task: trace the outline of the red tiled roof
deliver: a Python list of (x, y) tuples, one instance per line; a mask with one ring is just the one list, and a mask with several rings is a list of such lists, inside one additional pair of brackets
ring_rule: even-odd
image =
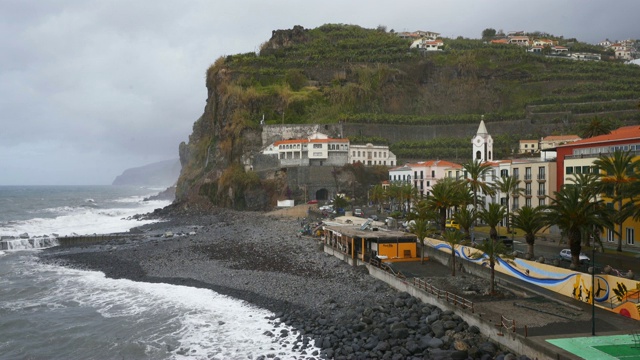
[(632, 125), (613, 130), (610, 134), (601, 135), (590, 138), (584, 139), (564, 145), (558, 147), (565, 147), (570, 146), (590, 144), (612, 142), (616, 141), (629, 140), (640, 140), (640, 125)]

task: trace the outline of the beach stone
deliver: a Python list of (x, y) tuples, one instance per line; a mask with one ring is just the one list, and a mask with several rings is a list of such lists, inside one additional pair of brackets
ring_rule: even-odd
[(443, 340), (442, 340), (438, 338), (433, 338), (428, 341), (428, 347), (431, 348), (441, 348), (444, 344)]

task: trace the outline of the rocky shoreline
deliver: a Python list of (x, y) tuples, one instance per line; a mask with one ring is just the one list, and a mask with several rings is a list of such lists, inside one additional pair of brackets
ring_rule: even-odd
[[(273, 312), (273, 328), (268, 335), (284, 338), (280, 324), (286, 324), (298, 330), (296, 342), (282, 345), (300, 352), (299, 359), (525, 359), (503, 351), (475, 328), (469, 326), (456, 314), (422, 302), (406, 293), (399, 293), (386, 284), (371, 277), (365, 267), (352, 267), (332, 256), (326, 255), (315, 239), (298, 236), (300, 220), (266, 216), (262, 213), (240, 212), (218, 209), (206, 215), (172, 215), (169, 220), (136, 228), (131, 231), (145, 236), (141, 239), (123, 239), (95, 245), (85, 245), (53, 248), (41, 253), (41, 261), (103, 272), (109, 277), (149, 282), (158, 282), (206, 288), (240, 299)], [(258, 358), (278, 358), (277, 349)]]

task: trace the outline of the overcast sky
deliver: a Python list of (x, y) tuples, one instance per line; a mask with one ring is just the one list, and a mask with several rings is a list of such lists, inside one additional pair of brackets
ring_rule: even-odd
[(328, 23), (354, 24), (369, 28), (385, 25), (388, 30), (403, 31), (422, 30), (440, 32), (441, 36), (479, 38), (483, 29), (490, 27), (510, 31), (542, 31), (591, 43), (609, 39), (640, 38), (640, 0), (569, 0), (509, 1), (487, 0), (396, 1), (296, 0), (285, 1), (151, 0), (0, 0), (0, 97), (0, 185), (56, 185), (109, 184), (125, 169), (177, 157), (179, 142), (187, 141), (194, 122), (202, 113), (206, 98), (204, 75), (208, 66), (221, 56), (257, 50), (260, 44), (268, 40), (273, 29), (287, 29), (297, 25), (312, 28)]

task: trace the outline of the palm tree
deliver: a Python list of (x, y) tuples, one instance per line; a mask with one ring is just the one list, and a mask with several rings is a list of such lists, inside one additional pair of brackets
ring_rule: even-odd
[(629, 151), (625, 152), (617, 150), (610, 156), (601, 155), (594, 161), (594, 165), (598, 167), (602, 172), (600, 175), (600, 182), (603, 186), (606, 192), (611, 195), (612, 199), (617, 205), (617, 214), (614, 221), (618, 229), (618, 240), (617, 251), (622, 252), (622, 223), (631, 216), (627, 211), (623, 211), (623, 194), (630, 184), (638, 180), (635, 170), (640, 164), (638, 160), (633, 161), (633, 156)]
[(490, 294), (495, 294), (495, 265), (498, 261), (501, 255), (504, 257), (509, 257), (505, 255), (506, 249), (505, 245), (500, 241), (496, 241), (492, 239), (492, 240), (482, 242), (482, 243), (476, 247), (484, 253), (475, 252), (472, 256), (472, 258), (480, 258), (486, 256), (489, 262), (490, 272)]
[(370, 197), (372, 202), (377, 205), (378, 211), (379, 212), (381, 212), (381, 205), (385, 198), (385, 190), (383, 186), (379, 184), (374, 186), (371, 190)]
[(529, 206), (524, 206), (511, 215), (511, 221), (514, 227), (525, 232), (525, 240), (528, 246), (526, 259), (534, 259), (534, 246), (536, 233), (546, 227), (547, 225), (544, 219), (544, 207), (537, 207), (533, 208)]
[(464, 239), (462, 235), (459, 231), (446, 231), (443, 235), (443, 239), (450, 245), (451, 249), (452, 276), (455, 276), (456, 262), (456, 247), (464, 243)]
[(429, 221), (425, 218), (416, 218), (411, 224), (409, 228), (410, 232), (416, 235), (420, 246), (419, 246), (421, 254), (421, 264), (424, 264), (424, 239), (427, 235), (429, 231)]
[(430, 210), (427, 204), (426, 200), (420, 200), (408, 215), (408, 219), (414, 221), (410, 223), (410, 231), (415, 234), (416, 234), (420, 242), (421, 250), (421, 264), (424, 264), (424, 252), (423, 248), (424, 244), (424, 239), (432, 230), (430, 223), (433, 220), (437, 219), (437, 214)]
[[(494, 189), (501, 193), (506, 195), (506, 214), (507, 218), (510, 218), (510, 208), (509, 199), (513, 196), (518, 196), (524, 192), (524, 189), (519, 187), (521, 181), (512, 176), (503, 176), (496, 181)], [(507, 221), (506, 227), (509, 234), (511, 231), (510, 225), (510, 221)]]
[(387, 189), (387, 196), (390, 202), (391, 210), (391, 211), (395, 211), (396, 209), (396, 201), (401, 201), (401, 186), (399, 182), (395, 181), (396, 182), (391, 183), (389, 187)]
[(478, 192), (483, 192), (488, 195), (493, 194), (493, 189), (483, 180), (490, 170), (490, 165), (486, 163), (482, 163), (478, 160), (474, 160), (474, 161), (463, 164), (463, 168), (467, 174), (466, 178), (464, 180), (469, 187), (473, 193), (473, 201), (474, 211), (478, 212), (477, 204)]
[(448, 209), (459, 204), (459, 201), (462, 187), (460, 182), (452, 178), (446, 178), (438, 181), (432, 188), (431, 193), (427, 199), (427, 207), (432, 211), (439, 213), (439, 223), (441, 231), (443, 234), (446, 230), (445, 226)]
[(589, 193), (585, 194), (578, 186), (570, 184), (566, 184), (559, 192), (555, 192), (555, 196), (548, 208), (550, 211), (544, 213), (544, 218), (547, 223), (556, 225), (567, 234), (572, 256), (572, 267), (577, 268), (579, 265), (579, 255), (581, 251), (581, 243), (582, 235), (590, 233), (596, 229), (601, 231), (605, 228), (612, 228), (613, 224), (611, 220), (612, 210), (608, 209), (602, 200), (594, 200)]
[(505, 207), (499, 204), (495, 203), (490, 203), (487, 209), (483, 209), (478, 213), (478, 217), (491, 228), (489, 234), (492, 241), (497, 241), (498, 236), (497, 229), (498, 224), (504, 219), (506, 212)]
[(581, 138), (589, 138), (601, 135), (609, 134), (615, 127), (612, 121), (600, 118), (595, 116), (587, 123), (582, 127), (582, 131)]
[(473, 225), (477, 217), (475, 211), (475, 210), (462, 206), (459, 211), (455, 213), (453, 217), (458, 223), (466, 235), (466, 237), (470, 237), (470, 229)]
[(406, 201), (406, 205), (402, 207), (404, 208), (407, 213), (411, 211), (411, 206), (412, 200), (418, 198), (418, 193), (417, 188), (412, 185), (411, 183), (406, 183), (408, 184), (403, 184), (400, 188), (400, 197), (404, 203)]

